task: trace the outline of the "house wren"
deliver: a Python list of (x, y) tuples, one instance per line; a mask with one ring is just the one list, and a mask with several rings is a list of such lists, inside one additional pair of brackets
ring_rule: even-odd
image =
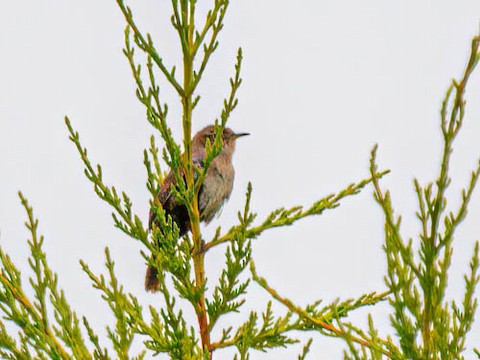
[[(218, 156), (213, 159), (209, 166), (203, 182), (199, 189), (198, 198), (198, 206), (200, 221), (208, 224), (220, 210), (225, 202), (230, 196), (233, 187), (234, 175), (234, 169), (232, 163), (232, 158), (235, 147), (236, 139), (250, 134), (246, 133), (234, 133), (230, 128), (225, 128), (222, 135), (223, 145), (222, 149)], [(172, 190), (176, 180), (173, 172), (170, 172), (161, 183), (158, 198), (163, 207), (165, 214), (170, 216), (179, 229), (179, 236), (181, 237), (191, 230), (189, 215), (186, 207), (174, 197)], [(205, 147), (207, 139), (213, 144), (215, 137), (215, 125), (210, 125), (197, 132), (192, 140), (192, 159), (195, 166), (202, 169), (206, 151)], [(149, 265), (147, 269), (145, 281), (145, 290), (153, 292), (158, 291), (157, 269)], [(150, 209), (149, 225), (150, 229), (155, 219), (155, 213)]]

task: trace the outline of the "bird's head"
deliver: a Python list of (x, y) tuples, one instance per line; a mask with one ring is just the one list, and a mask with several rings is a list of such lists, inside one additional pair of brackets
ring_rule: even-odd
[[(213, 144), (215, 137), (215, 125), (210, 125), (197, 132), (193, 138), (192, 143), (193, 148), (200, 148), (205, 149), (207, 138), (211, 144)], [(222, 135), (222, 139), (223, 143), (222, 153), (227, 153), (231, 155), (235, 148), (236, 139), (240, 137), (250, 135), (249, 133), (235, 133), (232, 129), (228, 128), (224, 128)]]

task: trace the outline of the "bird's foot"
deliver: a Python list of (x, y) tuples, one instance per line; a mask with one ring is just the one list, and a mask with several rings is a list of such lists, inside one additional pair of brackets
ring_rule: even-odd
[(193, 247), (191, 253), (197, 255), (204, 253), (205, 253), (206, 246), (205, 246), (206, 244), (204, 240), (202, 240), (199, 248)]

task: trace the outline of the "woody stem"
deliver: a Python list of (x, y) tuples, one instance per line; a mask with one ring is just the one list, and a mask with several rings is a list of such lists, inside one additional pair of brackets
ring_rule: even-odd
[[(191, 141), (194, 82), (193, 64), (195, 54), (193, 41), (194, 35), (194, 13), (195, 1), (186, 1), (181, 3), (181, 16), (183, 21), (184, 29), (182, 33), (183, 65), (184, 74), (182, 103), (183, 109), (183, 118), (182, 118), (184, 137), (184, 146), (186, 156), (184, 160), (185, 171), (187, 186), (187, 192), (194, 191), (195, 187), (194, 171), (192, 155), (192, 139)], [(210, 337), (205, 298), (205, 280), (204, 253), (202, 246), (202, 237), (199, 224), (200, 220), (198, 205), (198, 194), (195, 193), (188, 207), (194, 248), (193, 249), (193, 259), (195, 275), (195, 286), (198, 291), (199, 295), (194, 304), (200, 330), (201, 341), (204, 352), (210, 351)]]

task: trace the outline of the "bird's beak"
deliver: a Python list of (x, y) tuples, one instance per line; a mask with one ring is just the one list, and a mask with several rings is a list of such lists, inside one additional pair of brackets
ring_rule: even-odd
[(236, 133), (235, 135), (234, 133), (234, 138), (237, 139), (237, 138), (250, 135), (250, 133)]

